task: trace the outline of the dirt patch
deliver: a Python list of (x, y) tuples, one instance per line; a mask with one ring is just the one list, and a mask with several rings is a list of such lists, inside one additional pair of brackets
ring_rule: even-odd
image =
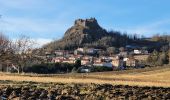
[(170, 99), (170, 88), (156, 87), (142, 87), (136, 86), (120, 85), (102, 84), (77, 84), (69, 83), (71, 84), (55, 83), (46, 83), (26, 82), (20, 82), (4, 81), (0, 81), (0, 83), (4, 83), (0, 85), (0, 97), (1, 99), (20, 100), (34, 100), (38, 99), (43, 100), (114, 100), (121, 100), (119, 99), (128, 100), (139, 100), (143, 99), (150, 100), (155, 100)]

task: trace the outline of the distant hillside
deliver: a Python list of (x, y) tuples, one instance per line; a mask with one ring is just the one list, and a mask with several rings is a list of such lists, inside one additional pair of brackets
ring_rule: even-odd
[(75, 20), (74, 25), (68, 29), (65, 33), (63, 38), (59, 40), (54, 41), (48, 44), (43, 46), (44, 49), (48, 49), (53, 50), (59, 49), (72, 50), (78, 47), (92, 47), (104, 49), (111, 46), (118, 47), (123, 47), (130, 44), (134, 44), (142, 47), (143, 46), (152, 47), (152, 48), (161, 46), (160, 43), (157, 42), (144, 39), (140, 39), (137, 35), (130, 35), (119, 33), (121, 32), (111, 31), (109, 32), (104, 29), (100, 26), (95, 18), (92, 18), (88, 19), (79, 19)]
[(86, 20), (81, 19), (75, 20), (74, 25), (66, 31), (63, 38), (59, 40), (55, 41), (52, 42), (44, 46), (44, 48), (62, 49), (74, 49), (74, 48), (87, 46), (90, 47), (105, 48), (111, 46), (118, 46), (116, 47), (122, 46), (131, 41), (133, 41), (125, 34), (123, 35), (118, 32), (108, 32), (100, 26), (95, 18), (90, 18), (92, 19), (84, 19)]

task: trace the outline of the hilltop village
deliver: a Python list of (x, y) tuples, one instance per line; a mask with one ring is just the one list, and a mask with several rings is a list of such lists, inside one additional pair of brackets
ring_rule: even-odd
[(108, 52), (101, 49), (89, 48), (78, 48), (73, 51), (63, 50), (56, 50), (53, 52), (52, 53), (46, 52), (46, 60), (47, 62), (56, 63), (66, 63), (73, 64), (78, 60), (80, 60), (82, 69), (87, 69), (84, 71), (90, 71), (90, 67), (97, 66), (112, 68), (114, 70), (121, 70), (133, 68), (141, 68), (145, 67), (144, 61), (145, 63), (147, 59), (149, 55), (149, 54), (147, 50), (142, 50), (135, 46), (127, 45), (126, 48), (120, 48), (119, 53), (115, 54), (110, 53), (104, 54), (104, 52)]

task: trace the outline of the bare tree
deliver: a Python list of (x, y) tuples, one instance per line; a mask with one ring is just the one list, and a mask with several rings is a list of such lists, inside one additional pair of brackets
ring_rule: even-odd
[(125, 48), (124, 47), (120, 47), (119, 50), (120, 52), (124, 52), (125, 50)]
[(0, 33), (0, 65), (5, 64), (7, 68), (7, 70), (9, 66), (14, 69), (18, 71), (19, 74), (21, 70), (23, 73), (23, 68), (29, 64), (30, 64), (33, 58), (32, 51), (35, 45), (35, 42), (30, 38), (28, 36), (22, 35), (17, 39), (15, 41), (11, 41), (2, 33)]
[(8, 47), (9, 41), (7, 37), (2, 33), (0, 33), (0, 49), (2, 54), (2, 51), (5, 51)]
[(4, 59), (4, 57), (6, 54), (5, 53), (7, 52), (5, 52), (8, 46), (8, 40), (1, 32), (0, 34), (0, 64), (2, 64)]
[(110, 55), (116, 54), (116, 48), (114, 47), (109, 47), (108, 46), (107, 51), (109, 54)]
[(2, 56), (5, 56), (10, 53), (11, 47), (11, 41), (2, 33), (0, 33), (0, 56), (2, 61)]
[(15, 41), (13, 47), (14, 53), (15, 51), (15, 56), (17, 60), (17, 65), (19, 69), (21, 69), (19, 70), (18, 69), (18, 73), (20, 73), (19, 71), (22, 70), (20, 71), (23, 72), (23, 68), (29, 64), (31, 60), (32, 56), (32, 51), (34, 47), (35, 43), (30, 37), (23, 35), (22, 35), (16, 40)]
[(14, 53), (12, 47), (12, 41), (11, 41), (2, 33), (0, 33), (0, 64), (3, 65), (1, 64), (6, 65), (7, 69), (8, 69), (9, 65), (13, 63), (13, 59)]

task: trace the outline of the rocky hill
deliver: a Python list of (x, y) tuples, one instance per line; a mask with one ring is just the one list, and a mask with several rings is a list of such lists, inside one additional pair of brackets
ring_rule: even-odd
[[(109, 47), (117, 47), (117, 48), (121, 47), (125, 47), (125, 46), (130, 44), (137, 45), (141, 47), (147, 47), (151, 49), (152, 50), (158, 48), (158, 49), (162, 47), (161, 46), (166, 44), (165, 42), (159, 41), (153, 41), (140, 38), (136, 35), (138, 34), (131, 35), (123, 34), (121, 32), (113, 31), (107, 31), (99, 25), (96, 19), (95, 18), (92, 18), (88, 19), (79, 19), (75, 20), (74, 25), (67, 30), (64, 35), (62, 39), (54, 41), (48, 44), (43, 46), (43, 50), (48, 51), (59, 49), (71, 50), (75, 49), (79, 47), (92, 47), (101, 49), (105, 49)], [(156, 39), (163, 40), (165, 40), (161, 38), (157, 38), (156, 36)], [(165, 37), (167, 37), (166, 35)]]
[(44, 46), (44, 48), (59, 49), (73, 49), (79, 47), (85, 47), (83, 46), (103, 48), (111, 46), (120, 46), (124, 45), (130, 40), (127, 35), (122, 35), (118, 32), (108, 32), (100, 26), (95, 18), (91, 18), (89, 19), (79, 19), (75, 20), (74, 25), (66, 31), (63, 38), (59, 40), (53, 42)]
[(80, 19), (76, 20), (74, 26), (73, 26), (66, 31), (64, 36), (63, 41), (66, 42), (71, 43), (75, 45), (80, 45), (85, 43), (89, 43), (97, 40), (102, 38), (103, 37), (107, 35), (107, 32), (99, 26), (96, 19), (92, 18), (90, 19), (85, 19), (87, 20)]

